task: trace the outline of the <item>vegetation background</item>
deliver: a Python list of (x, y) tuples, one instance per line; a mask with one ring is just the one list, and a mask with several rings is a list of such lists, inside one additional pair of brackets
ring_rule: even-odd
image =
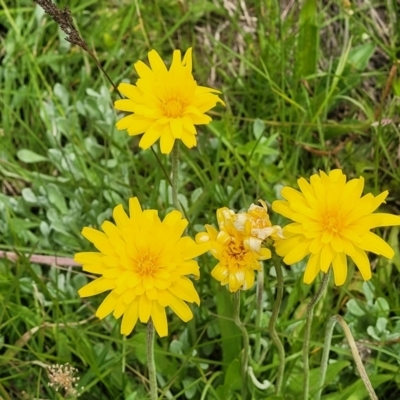
[[(202, 229), (203, 223), (215, 223), (215, 210), (223, 205), (239, 211), (261, 198), (270, 203), (278, 197), (283, 184), (296, 185), (296, 178), (339, 166), (350, 177), (365, 176), (367, 190), (375, 194), (387, 189), (391, 191), (385, 209), (398, 214), (400, 206), (399, 124), (400, 80), (397, 73), (400, 55), (400, 2), (396, 0), (367, 1), (221, 0), (59, 0), (57, 5), (70, 7), (78, 29), (114, 82), (136, 82), (133, 63), (140, 59), (146, 61), (147, 52), (154, 48), (168, 61), (174, 48), (194, 48), (194, 75), (200, 84), (219, 88), (228, 107), (214, 110), (212, 123), (199, 130), (199, 146), (191, 151), (181, 146), (180, 199), (189, 214), (191, 236)], [(48, 365), (69, 363), (79, 370), (81, 399), (146, 399), (145, 327), (139, 324), (131, 337), (124, 339), (119, 333), (119, 321), (109, 318), (102, 322), (92, 317), (103, 296), (87, 300), (80, 300), (76, 291), (91, 278), (77, 268), (31, 263), (25, 253), (72, 257), (75, 252), (91, 248), (79, 233), (84, 226), (99, 226), (117, 203), (127, 204), (129, 196), (136, 195), (146, 207), (159, 209), (162, 216), (172, 208), (171, 190), (152, 152), (138, 149), (138, 140), (114, 129), (117, 115), (111, 104), (118, 96), (87, 54), (66, 42), (60, 28), (31, 0), (0, 0), (0, 250), (20, 253), (17, 263), (0, 258), (0, 397), (4, 399), (60, 399), (66, 397), (49, 386)], [(200, 260), (202, 275), (196, 286), (203, 301), (192, 322), (186, 325), (170, 315), (170, 336), (156, 342), (156, 359), (159, 383), (167, 399), (240, 399), (241, 379), (238, 358), (243, 338), (232, 321), (232, 300), (227, 291), (211, 279), (209, 272), (216, 261), (204, 255)], [(312, 334), (311, 393), (320, 360), (325, 324), (332, 314), (342, 314), (351, 326), (379, 399), (400, 399), (400, 260), (397, 227), (382, 232), (397, 252), (393, 261), (371, 259), (375, 272), (371, 281), (365, 284), (353, 267), (345, 287), (337, 288), (332, 285), (317, 308)], [(301, 353), (305, 308), (316, 287), (302, 284), (303, 263), (285, 269), (285, 299), (278, 327), (288, 353), (284, 399), (297, 399), (302, 387)], [(363, 400), (368, 396), (357, 374), (341, 331), (336, 329), (328, 374), (323, 400)], [(277, 356), (268, 334), (263, 334), (266, 357), (263, 364), (254, 368), (259, 381), (276, 379)], [(269, 263), (265, 262), (264, 325), (268, 324), (276, 282)], [(242, 294), (242, 316), (251, 335), (255, 333), (254, 289)], [(272, 388), (264, 391), (253, 388), (253, 399), (275, 399)], [(161, 157), (162, 164), (169, 170), (169, 157)], [(284, 223), (273, 215), (274, 223)]]

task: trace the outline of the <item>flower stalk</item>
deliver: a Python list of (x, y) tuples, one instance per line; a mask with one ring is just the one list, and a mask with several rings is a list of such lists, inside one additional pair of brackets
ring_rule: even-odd
[(254, 356), (254, 360), (258, 363), (262, 363), (261, 354), (261, 323), (263, 307), (263, 299), (264, 277), (264, 270), (262, 269), (257, 275), (256, 298), (256, 318), (255, 322), (256, 332), (255, 341)]
[(171, 171), (172, 177), (172, 193), (173, 203), (175, 208), (183, 213), (183, 211), (178, 197), (179, 189), (178, 175), (179, 169), (179, 143), (175, 142), (172, 153), (172, 164), (171, 168), (172, 172)]
[(147, 325), (147, 337), (146, 335), (147, 343), (147, 357), (149, 376), (150, 390), (150, 394), (151, 400), (158, 400), (157, 390), (156, 369), (154, 357), (154, 328), (153, 323), (150, 318)]
[(334, 328), (337, 322), (342, 327), (351, 350), (353, 358), (360, 376), (364, 383), (371, 400), (379, 400), (373, 388), (365, 369), (358, 351), (356, 343), (349, 327), (345, 320), (340, 315), (336, 315), (331, 317), (327, 325), (323, 351), (321, 362), (320, 376), (317, 395), (316, 393), (316, 400), (320, 400), (322, 394), (323, 386), (325, 381), (328, 364), (332, 337)]
[(247, 394), (247, 376), (248, 372), (249, 352), (249, 336), (245, 326), (242, 322), (240, 318), (240, 291), (234, 292), (234, 321), (240, 330), (242, 334), (243, 338), (243, 347), (241, 368), (242, 382), (242, 398), (245, 399)]
[(303, 347), (303, 367), (304, 377), (303, 396), (304, 400), (309, 400), (309, 353), (311, 330), (314, 312), (314, 308), (321, 298), (329, 281), (330, 273), (330, 268), (327, 273), (323, 273), (323, 277), (320, 285), (316, 293), (309, 304), (307, 308), (306, 328), (305, 329)]
[(276, 383), (276, 394), (281, 394), (284, 373), (285, 367), (285, 352), (284, 347), (277, 333), (276, 328), (276, 322), (279, 315), (280, 310), (283, 296), (284, 289), (284, 285), (283, 276), (280, 258), (275, 256), (273, 258), (277, 279), (277, 291), (276, 296), (269, 325), (269, 331), (272, 339), (278, 351), (279, 362), (278, 373)]

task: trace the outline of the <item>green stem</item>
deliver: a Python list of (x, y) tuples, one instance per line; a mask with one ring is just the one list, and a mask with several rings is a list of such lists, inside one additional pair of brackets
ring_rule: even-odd
[(379, 400), (373, 388), (365, 369), (358, 351), (354, 338), (348, 325), (342, 317), (337, 315), (331, 317), (327, 325), (324, 345), (321, 363), (320, 375), (318, 391), (315, 398), (317, 400), (321, 399), (322, 392), (327, 370), (330, 349), (333, 332), (335, 324), (339, 323), (343, 330), (350, 347), (357, 369), (361, 378), (362, 379), (371, 399), (374, 400)]
[(255, 341), (254, 358), (257, 363), (261, 363), (263, 361), (260, 359), (261, 351), (261, 323), (263, 303), (263, 298), (264, 276), (264, 269), (260, 270), (257, 275), (256, 299), (256, 318), (255, 322), (256, 332)]
[(304, 335), (303, 350), (303, 369), (304, 377), (303, 396), (304, 400), (309, 400), (309, 351), (311, 331), (314, 309), (316, 305), (320, 300), (329, 281), (330, 273), (330, 268), (328, 272), (323, 274), (323, 278), (317, 292), (311, 300), (307, 308), (307, 313), (306, 326)]
[(279, 258), (274, 256), (274, 265), (276, 273), (277, 279), (277, 292), (276, 296), (269, 325), (269, 331), (272, 339), (278, 351), (279, 363), (278, 373), (277, 377), (276, 386), (276, 393), (279, 394), (281, 393), (282, 386), (285, 367), (285, 352), (284, 347), (277, 333), (276, 328), (276, 322), (279, 315), (280, 310), (284, 291), (284, 283), (281, 262)]
[(172, 152), (172, 194), (174, 207), (178, 210), (182, 212), (183, 212), (181, 205), (178, 198), (179, 186), (178, 188), (179, 183), (178, 183), (179, 161), (179, 143), (175, 142)]
[(154, 328), (152, 320), (150, 318), (147, 324), (147, 358), (149, 374), (150, 390), (151, 400), (158, 400), (157, 389), (156, 370), (154, 356)]
[(243, 347), (241, 369), (241, 373), (243, 382), (242, 383), (242, 399), (246, 399), (247, 391), (247, 375), (248, 371), (249, 349), (249, 336), (247, 331), (245, 327), (240, 318), (240, 291), (237, 291), (234, 295), (234, 322), (239, 328), (242, 334), (243, 338)]

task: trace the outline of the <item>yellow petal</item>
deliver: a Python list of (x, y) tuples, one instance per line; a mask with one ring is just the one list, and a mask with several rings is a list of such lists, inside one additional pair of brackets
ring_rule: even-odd
[(394, 255), (394, 251), (389, 244), (388, 245), (385, 241), (375, 234), (371, 232), (369, 232), (364, 235), (360, 237), (361, 241), (358, 245), (361, 249), (372, 252), (378, 255), (382, 255), (390, 259), (392, 259)]
[(183, 300), (191, 303), (195, 302), (198, 305), (200, 305), (200, 299), (198, 294), (192, 282), (187, 277), (182, 277), (176, 281), (170, 286), (168, 290), (174, 295), (179, 298)]
[(82, 266), (82, 270), (86, 272), (91, 273), (102, 275), (107, 271), (107, 267), (103, 264), (85, 264)]
[(193, 318), (193, 314), (191, 310), (187, 304), (182, 300), (173, 295), (171, 295), (169, 300), (169, 306), (177, 316), (185, 322), (187, 322)]
[(294, 219), (292, 217), (294, 213), (290, 206), (288, 202), (283, 200), (277, 200), (272, 203), (272, 207), (273, 211), (287, 218), (292, 219)]
[(162, 126), (157, 123), (154, 123), (146, 130), (139, 143), (139, 145), (142, 149), (146, 149), (150, 147), (160, 138), (162, 131)]
[(136, 101), (142, 97), (142, 93), (140, 89), (139, 89), (135, 86), (131, 84), (126, 83), (122, 83), (118, 85), (118, 91), (125, 96), (132, 100)]
[(161, 153), (163, 154), (167, 154), (171, 153), (173, 147), (175, 142), (175, 139), (171, 132), (170, 127), (168, 124), (163, 126), (163, 130), (161, 134), (160, 143)]
[(82, 231), (82, 235), (87, 239), (94, 244), (95, 247), (101, 252), (107, 255), (115, 255), (115, 252), (108, 240), (108, 238), (104, 233), (97, 230), (89, 227), (85, 227)]
[[(244, 273), (244, 284), (243, 282), (242, 290), (248, 290), (252, 288), (254, 284), (255, 276), (254, 271), (252, 270), (246, 269)], [(263, 271), (259, 272), (259, 273), (263, 273)]]
[(192, 148), (196, 146), (197, 144), (197, 140), (195, 134), (194, 134), (190, 132), (185, 129), (186, 130), (183, 130), (181, 139), (185, 146), (189, 148)]
[(114, 313), (113, 311), (113, 316), (117, 319), (119, 319), (125, 312), (131, 303), (125, 303), (123, 299), (123, 296), (120, 295), (115, 306)]
[(170, 71), (172, 71), (177, 68), (180, 67), (181, 67), (182, 63), (181, 62), (181, 51), (179, 50), (174, 50), (173, 55), (173, 59), (170, 67)]
[(128, 335), (131, 333), (135, 326), (137, 322), (139, 313), (139, 301), (135, 299), (129, 306), (124, 313), (121, 325), (121, 334), (124, 335)]
[(311, 284), (314, 280), (320, 271), (319, 260), (320, 259), (319, 254), (311, 254), (311, 255), (307, 263), (303, 279), (304, 283), (309, 284)]
[(129, 221), (129, 219), (127, 215), (124, 210), (122, 205), (119, 205), (115, 207), (113, 211), (113, 217), (119, 229), (122, 229)]
[(81, 288), (78, 292), (79, 296), (82, 297), (87, 297), (99, 294), (109, 290), (114, 289), (116, 285), (115, 280), (109, 280), (102, 277), (100, 277), (89, 283)]
[(148, 57), (150, 64), (152, 70), (157, 74), (163, 73), (167, 72), (167, 69), (163, 61), (158, 53), (154, 50), (153, 50), (148, 53)]
[[(137, 103), (129, 99), (122, 99), (114, 101), (114, 105), (115, 109), (122, 111), (129, 112), (135, 112), (140, 105), (140, 104)], [(122, 125), (127, 124), (129, 124), (125, 127), (121, 127), (121, 124), (120, 122), (118, 129), (125, 129), (133, 123), (128, 123), (134, 119), (126, 119), (122, 124)]]
[(310, 253), (309, 247), (311, 242), (310, 240), (304, 240), (304, 241), (300, 243), (291, 249), (286, 256), (285, 255), (284, 261), (287, 265), (291, 265), (296, 263), (300, 261)]
[(182, 131), (183, 127), (182, 126), (182, 122), (181, 118), (172, 118), (170, 122), (170, 127), (172, 135), (175, 139), (181, 139), (182, 135)]
[(95, 315), (100, 319), (102, 319), (109, 315), (114, 310), (119, 297), (113, 292), (111, 292), (103, 301), (97, 310)]
[(189, 260), (184, 262), (176, 268), (176, 274), (183, 275), (187, 275), (192, 274), (197, 280), (199, 277), (199, 266), (197, 262), (193, 260)]
[(369, 229), (372, 229), (378, 227), (392, 226), (396, 226), (400, 225), (400, 216), (384, 213), (376, 213), (364, 217), (359, 220), (358, 223), (364, 225)]
[(129, 208), (130, 218), (135, 222), (137, 222), (139, 218), (140, 218), (142, 213), (142, 209), (140, 205), (139, 201), (137, 197), (133, 197), (129, 199)]
[(141, 61), (139, 61), (134, 64), (134, 67), (140, 78), (141, 78), (144, 80), (153, 80), (154, 74), (150, 68), (143, 62)]
[(192, 239), (187, 237), (187, 246), (183, 253), (181, 254), (183, 259), (183, 260), (187, 260), (192, 259), (201, 255), (205, 253), (209, 250), (210, 246), (209, 243), (202, 243), (198, 244), (193, 241)]
[(153, 301), (149, 299), (146, 295), (141, 295), (139, 301), (139, 318), (142, 323), (144, 323), (148, 322), (150, 316), (152, 311), (152, 307)]
[(332, 262), (334, 275), (335, 285), (339, 286), (343, 285), (347, 277), (347, 258), (345, 253), (341, 253), (337, 253), (335, 257), (333, 258)]
[(136, 297), (135, 291), (133, 290), (126, 290), (124, 294), (122, 295), (123, 301), (125, 304), (129, 305)]
[(186, 66), (190, 73), (191, 71), (192, 73), (192, 47), (188, 48), (186, 52), (182, 61), (182, 65)]
[(168, 335), (168, 328), (167, 319), (166, 315), (165, 308), (161, 306), (158, 302), (154, 302), (153, 305), (151, 316), (156, 331), (160, 337), (164, 337)]
[[(147, 119), (143, 118), (142, 120), (138, 120), (134, 122), (135, 123), (131, 125), (127, 128), (129, 136), (133, 136), (141, 134), (145, 132), (154, 124), (154, 120), (152, 119)], [(120, 129), (117, 124), (117, 129)]]
[(348, 254), (352, 259), (358, 268), (364, 280), (368, 280), (371, 279), (372, 273), (371, 275), (371, 270), (370, 263), (368, 257), (365, 252), (365, 251), (355, 246), (354, 246), (347, 249), (346, 250), (346, 254)]
[(327, 244), (328, 245), (324, 245), (320, 252), (320, 269), (325, 273), (327, 273), (330, 266), (335, 255), (335, 253), (332, 248), (331, 245)]
[(80, 264), (98, 264), (100, 265), (103, 261), (103, 257), (104, 257), (101, 253), (95, 252), (78, 252), (80, 253), (76, 253), (74, 257), (74, 261)]
[(229, 270), (227, 266), (223, 265), (220, 263), (218, 263), (213, 269), (211, 272), (212, 277), (217, 280), (220, 281), (224, 280), (228, 275), (229, 274)]

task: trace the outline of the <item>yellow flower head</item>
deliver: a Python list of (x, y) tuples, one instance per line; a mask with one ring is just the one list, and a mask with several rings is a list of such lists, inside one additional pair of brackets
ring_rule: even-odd
[(180, 139), (189, 149), (197, 144), (196, 136), (197, 132), (195, 126), (210, 123), (212, 118), (204, 114), (219, 102), (224, 104), (218, 96), (219, 91), (206, 87), (198, 86), (192, 74), (192, 49), (189, 47), (182, 61), (180, 50), (174, 50), (172, 64), (168, 70), (158, 53), (154, 49), (148, 53), (150, 68), (140, 60), (134, 66), (139, 76), (136, 85), (121, 83), (117, 89), (128, 98), (115, 101), (115, 109), (134, 113), (118, 121), (116, 127), (120, 130), (127, 129), (130, 136), (144, 133), (139, 143), (140, 148), (147, 149), (160, 138), (161, 152), (169, 155), (176, 139)]
[[(210, 274), (223, 285), (228, 285), (230, 292), (235, 292), (240, 289), (245, 290), (249, 289), (253, 286), (255, 277), (254, 271), (260, 271), (262, 267), (261, 261), (271, 258), (271, 253), (269, 249), (261, 247), (262, 243), (268, 235), (265, 230), (267, 226), (271, 227), (268, 216), (263, 214), (260, 220), (259, 210), (255, 210), (252, 206), (249, 211), (253, 214), (243, 213), (236, 214), (231, 210), (225, 207), (217, 210), (217, 218), (219, 227), (219, 231), (209, 224), (205, 226), (207, 232), (202, 232), (196, 235), (196, 243), (209, 243), (211, 247), (210, 253), (219, 261)], [(277, 231), (273, 228), (269, 234), (273, 234)]]
[(370, 251), (378, 255), (382, 255), (390, 259), (394, 256), (394, 251), (387, 243), (369, 230), (378, 227), (400, 225), (400, 216), (381, 213), (372, 214), (384, 201), (388, 194), (388, 190), (375, 197), (369, 193), (363, 196), (364, 181), (362, 177), (346, 182), (347, 178), (340, 169), (336, 169), (327, 174), (323, 172), (311, 176), (309, 184), (303, 177), (297, 181), (301, 192), (289, 187), (283, 188), (281, 194), (285, 200), (277, 200), (271, 205), (274, 211), (294, 221), (283, 228), (284, 240), (279, 240), (275, 242), (277, 254), (284, 257), (284, 262), (289, 265), (296, 263), (309, 255), (308, 261), (304, 276), (304, 282), (308, 284), (312, 282), (320, 271), (327, 272), (332, 264), (336, 286), (343, 285), (347, 277), (347, 255), (351, 258), (360, 271), (364, 280), (369, 280), (371, 276), (371, 270), (369, 261), (366, 251)]
[(82, 252), (76, 254), (74, 260), (83, 265), (83, 270), (87, 272), (102, 275), (79, 290), (80, 297), (88, 297), (107, 291), (111, 291), (97, 310), (96, 316), (101, 319), (113, 312), (114, 317), (118, 319), (123, 315), (120, 334), (129, 335), (139, 319), (142, 323), (148, 323), (150, 316), (160, 337), (168, 335), (168, 328), (165, 308), (170, 307), (185, 323), (193, 317), (192, 311), (185, 302), (200, 304), (200, 300), (192, 282), (185, 276), (191, 274), (199, 278), (199, 265), (192, 259), (209, 250), (208, 244), (199, 245), (187, 236), (181, 237), (187, 225), (187, 220), (182, 218), (180, 211), (172, 211), (161, 221), (156, 210), (142, 210), (137, 198), (130, 198), (129, 205), (130, 216), (128, 217), (121, 204), (114, 208), (113, 215), (116, 225), (106, 220), (101, 227), (103, 232), (87, 227), (81, 232), (85, 238), (92, 242), (99, 252)]

